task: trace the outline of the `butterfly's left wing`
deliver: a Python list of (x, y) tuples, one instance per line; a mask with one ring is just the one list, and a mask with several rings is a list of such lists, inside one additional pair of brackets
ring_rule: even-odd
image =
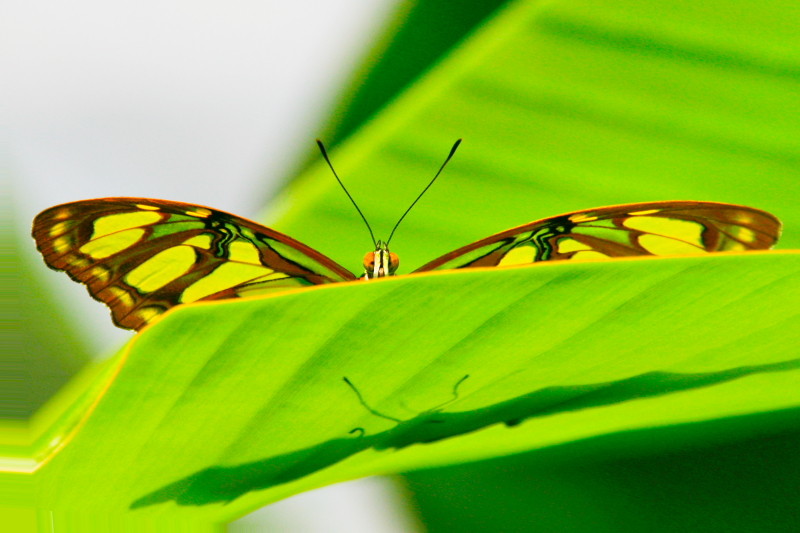
[(43, 211), (34, 219), (33, 236), (48, 266), (65, 272), (74, 280), (85, 284), (93, 297), (109, 306), (115, 324), (123, 328), (140, 329), (174, 306), (201, 300), (214, 300), (268, 293), (317, 284), (354, 280), (353, 274), (322, 254), (285, 235), (243, 218), (206, 207), (169, 201), (138, 198), (107, 198), (63, 204)]
[(507, 230), (453, 251), (419, 268), (415, 272), (476, 267), (518, 265), (541, 261), (594, 259), (632, 256), (701, 254), (710, 252), (770, 249), (777, 240), (780, 232), (780, 221), (769, 213), (745, 206), (708, 202), (673, 201), (621, 205), (576, 212), (545, 219)]

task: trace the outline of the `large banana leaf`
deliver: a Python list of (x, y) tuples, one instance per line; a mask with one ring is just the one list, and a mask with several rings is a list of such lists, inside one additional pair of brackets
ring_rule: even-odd
[(65, 414), (59, 435), (43, 440), (34, 451), (42, 507), (54, 508), (55, 521), (71, 519), (74, 508), (130, 516), (137, 522), (164, 514), (188, 520), (221, 521), (302, 490), (356, 477), (505, 455), (611, 432), (798, 407), (800, 365), (795, 348), (799, 343), (800, 253), (776, 252), (715, 257), (633, 260), (481, 270), (397, 278), (379, 282), (343, 284), (274, 297), (184, 307), (142, 333), (92, 382), (105, 384), (76, 402), (83, 407)]

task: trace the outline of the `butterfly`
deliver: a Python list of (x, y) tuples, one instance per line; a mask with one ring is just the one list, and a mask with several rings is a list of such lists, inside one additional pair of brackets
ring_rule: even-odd
[[(68, 203), (52, 207), (34, 217), (32, 235), (49, 268), (65, 272), (75, 281), (85, 284), (93, 297), (109, 306), (114, 323), (121, 328), (139, 330), (173, 307), (197, 301), (218, 300), (268, 294), (306, 286), (358, 280), (354, 274), (321, 253), (288, 236), (244, 218), (207, 207), (171, 201), (139, 198), (105, 198)], [(413, 272), (529, 264), (534, 262), (769, 249), (778, 239), (781, 224), (772, 214), (750, 207), (712, 202), (672, 201), (620, 205), (579, 211), (539, 220), (498, 233), (453, 251), (418, 268)], [(365, 255), (363, 280), (394, 275), (400, 260), (387, 246), (400, 220), (386, 242), (372, 240), (376, 248)]]

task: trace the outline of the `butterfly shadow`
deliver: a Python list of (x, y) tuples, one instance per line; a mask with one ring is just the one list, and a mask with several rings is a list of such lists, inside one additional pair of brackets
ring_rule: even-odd
[(392, 429), (368, 435), (363, 429), (357, 428), (351, 432), (353, 436), (329, 440), (303, 449), (235, 466), (215, 466), (204, 469), (143, 496), (132, 503), (130, 509), (136, 509), (170, 501), (183, 506), (198, 506), (217, 503), (228, 503), (248, 493), (294, 481), (330, 466), (368, 449), (378, 450), (401, 449), (412, 445), (430, 443), (471, 433), (500, 423), (511, 429), (527, 420), (555, 414), (624, 403), (628, 401), (660, 396), (717, 385), (755, 374), (788, 371), (800, 368), (800, 358), (770, 364), (747, 366), (715, 372), (687, 374), (660, 372), (651, 372), (621, 380), (571, 386), (546, 387), (499, 403), (468, 411), (457, 412), (427, 411), (405, 421), (399, 421)]

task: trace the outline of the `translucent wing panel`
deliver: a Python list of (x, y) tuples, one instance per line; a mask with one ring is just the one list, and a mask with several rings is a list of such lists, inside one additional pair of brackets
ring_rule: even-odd
[(174, 202), (133, 198), (112, 198), (77, 202), (53, 207), (39, 214), (34, 221), (33, 236), (47, 264), (53, 269), (66, 271), (74, 280), (86, 285), (91, 295), (109, 306), (115, 323), (122, 328), (139, 329), (175, 305), (196, 301), (256, 295), (310, 285), (352, 280), (354, 275), (328, 258), (289, 237), (245, 219), (204, 207)]
[(621, 205), (577, 212), (545, 219), (505, 231), (456, 250), (421, 267), (417, 271), (525, 264), (540, 261), (565, 260), (584, 260), (625, 256), (699, 254), (712, 252), (769, 249), (776, 242), (780, 232), (780, 222), (769, 213), (744, 206), (706, 202), (681, 202), (675, 201)]

